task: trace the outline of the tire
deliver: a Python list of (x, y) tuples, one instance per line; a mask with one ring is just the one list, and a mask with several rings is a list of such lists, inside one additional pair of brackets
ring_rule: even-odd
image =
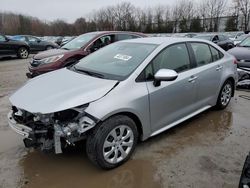
[(51, 46), (46, 46), (46, 50), (49, 50), (54, 48)]
[[(94, 164), (104, 169), (112, 169), (117, 167), (121, 165), (129, 159), (134, 150), (138, 140), (138, 133), (136, 125), (134, 121), (128, 117), (123, 115), (120, 115), (109, 118), (96, 127), (88, 137), (86, 144), (86, 149), (88, 157)], [(119, 133), (123, 132), (122, 137)], [(106, 152), (106, 157), (104, 156)]]
[(25, 47), (20, 47), (17, 52), (17, 56), (22, 59), (27, 59), (29, 55), (29, 52), (27, 48)]
[(233, 85), (232, 81), (228, 80), (223, 84), (223, 85), (220, 91), (217, 101), (216, 107), (217, 109), (221, 109), (221, 110), (226, 108), (228, 105), (232, 97), (233, 91)]

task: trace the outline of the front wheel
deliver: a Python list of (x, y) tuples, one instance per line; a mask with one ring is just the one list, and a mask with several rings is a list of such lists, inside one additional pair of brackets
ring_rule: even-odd
[(229, 80), (227, 80), (223, 85), (219, 94), (217, 101), (216, 107), (219, 109), (223, 109), (227, 107), (231, 99), (233, 92), (233, 83)]
[(136, 125), (133, 120), (126, 116), (119, 115), (108, 119), (95, 128), (91, 135), (88, 136), (86, 146), (87, 154), (90, 160), (96, 165), (104, 169), (111, 169), (119, 166), (128, 160), (133, 152), (137, 143), (138, 137), (138, 133)]
[(22, 59), (24, 59), (28, 58), (29, 54), (29, 52), (27, 48), (23, 47), (22, 47), (18, 49), (17, 56)]

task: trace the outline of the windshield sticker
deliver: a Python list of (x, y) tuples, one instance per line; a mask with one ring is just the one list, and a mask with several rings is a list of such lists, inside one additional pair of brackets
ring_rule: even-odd
[(124, 60), (122, 61), (127, 61), (131, 59), (133, 57), (131, 56), (120, 54), (118, 54), (114, 56), (115, 59)]

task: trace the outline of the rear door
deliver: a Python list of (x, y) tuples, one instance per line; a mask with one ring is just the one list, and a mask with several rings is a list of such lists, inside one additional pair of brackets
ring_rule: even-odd
[[(164, 129), (169, 125), (174, 122), (193, 112), (193, 105), (196, 95), (196, 87), (195, 76), (192, 71), (192, 64), (190, 60), (188, 50), (185, 43), (180, 43), (168, 47), (159, 53), (155, 58), (148, 66), (145, 70), (147, 79), (149, 79), (147, 82), (147, 86), (149, 93), (151, 120), (152, 131), (155, 132), (164, 127)], [(153, 85), (153, 76), (159, 69), (170, 69), (174, 70), (178, 73), (178, 77), (175, 81), (161, 82), (161, 85), (157, 87)]]
[(29, 46), (30, 44), (31, 51), (37, 51), (44, 50), (44, 46), (41, 44), (40, 44), (39, 40), (35, 37), (30, 36), (26, 36)]
[(197, 64), (197, 68), (195, 68), (195, 70), (197, 77), (197, 96), (195, 101), (196, 107), (196, 109), (199, 109), (209, 105), (213, 106), (216, 102), (219, 89), (222, 77), (223, 63), (224, 62), (220, 59), (224, 56), (223, 55), (220, 51), (213, 47), (205, 43), (195, 42), (191, 42), (190, 45), (195, 57), (195, 60)]

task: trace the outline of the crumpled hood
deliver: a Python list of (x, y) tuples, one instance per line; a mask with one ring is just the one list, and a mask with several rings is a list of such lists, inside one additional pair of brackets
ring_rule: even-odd
[(52, 56), (64, 54), (68, 52), (69, 52), (69, 50), (61, 49), (50, 49), (52, 50), (48, 50), (41, 52), (37, 53), (39, 54), (34, 55), (34, 59), (40, 60), (41, 59), (47, 58)]
[(118, 81), (101, 79), (78, 73), (72, 71), (65, 68), (59, 70), (42, 75), (35, 78), (29, 81), (22, 87), (13, 94), (9, 99), (12, 105), (25, 110), (32, 113), (39, 113), (46, 114), (64, 110), (88, 103), (97, 100), (102, 97), (110, 91), (115, 85)]

